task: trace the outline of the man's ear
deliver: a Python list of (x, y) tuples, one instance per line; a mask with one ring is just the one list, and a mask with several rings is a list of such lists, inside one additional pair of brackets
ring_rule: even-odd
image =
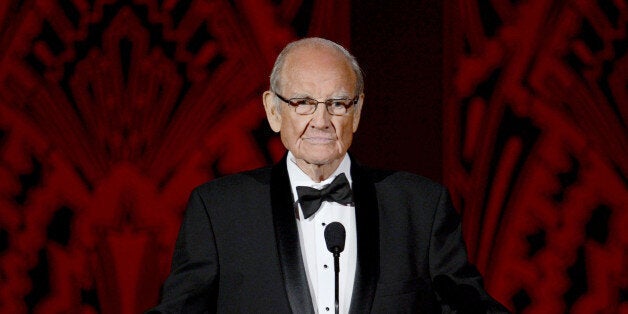
[(365, 95), (363, 93), (359, 95), (358, 103), (354, 106), (353, 123), (353, 132), (355, 133), (357, 130), (359, 123)]
[(281, 127), (281, 122), (282, 118), (277, 106), (273, 98), (274, 94), (270, 91), (265, 91), (263, 94), (263, 102), (268, 122), (271, 128), (275, 132), (279, 132)]

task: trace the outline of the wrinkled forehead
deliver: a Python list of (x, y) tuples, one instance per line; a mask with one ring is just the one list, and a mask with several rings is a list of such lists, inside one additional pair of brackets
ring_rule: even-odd
[(322, 84), (326, 82), (334, 82), (338, 87), (346, 92), (353, 93), (355, 88), (357, 78), (350, 64), (350, 62), (343, 54), (332, 48), (323, 46), (307, 46), (305, 47), (299, 47), (292, 51), (286, 58), (285, 63), (280, 76), (280, 84), (282, 88), (288, 85), (304, 83), (311, 81), (314, 83), (318, 82)]

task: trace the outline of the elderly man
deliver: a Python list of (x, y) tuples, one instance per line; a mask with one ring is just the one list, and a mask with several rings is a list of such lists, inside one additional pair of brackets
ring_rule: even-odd
[[(164, 286), (162, 303), (152, 311), (167, 313), (196, 313), (211, 312), (234, 313), (332, 313), (337, 309), (340, 313), (445, 312), (507, 312), (483, 290), (479, 273), (468, 262), (457, 217), (444, 187), (410, 173), (371, 170), (361, 166), (346, 154), (359, 123), (364, 98), (362, 73), (354, 57), (341, 46), (322, 38), (307, 38), (289, 44), (278, 57), (271, 75), (271, 89), (263, 94), (263, 101), (270, 127), (279, 134), (289, 153), (275, 166), (216, 179), (199, 187), (192, 193), (176, 245), (171, 273)], [(332, 225), (342, 231), (326, 232)], [(329, 247), (329, 241), (340, 241)]]

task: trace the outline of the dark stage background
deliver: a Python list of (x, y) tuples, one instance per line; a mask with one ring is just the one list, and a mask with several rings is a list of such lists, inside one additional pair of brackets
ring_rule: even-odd
[(240, 0), (10, 0), (0, 2), (0, 313), (139, 313), (158, 302), (160, 286), (168, 273), (173, 246), (187, 197), (193, 186), (219, 176), (272, 163), (285, 152), (265, 122), (260, 95), (268, 86), (267, 78), (276, 55), (286, 43), (304, 36), (324, 36), (350, 47), (366, 71), (366, 104), (352, 152), (362, 163), (419, 173), (447, 185), (461, 214), (470, 257), (484, 275), (487, 290), (516, 313), (628, 313), (628, 87), (628, 3), (618, 0), (426, 1)]

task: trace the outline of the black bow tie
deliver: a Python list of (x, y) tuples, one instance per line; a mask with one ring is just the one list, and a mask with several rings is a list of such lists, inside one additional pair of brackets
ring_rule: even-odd
[(320, 207), (323, 201), (333, 201), (345, 205), (349, 205), (353, 203), (352, 192), (347, 179), (344, 173), (341, 173), (329, 184), (325, 186), (320, 190), (305, 186), (297, 186), (298, 201), (301, 205), (305, 219), (306, 219), (313, 215)]

